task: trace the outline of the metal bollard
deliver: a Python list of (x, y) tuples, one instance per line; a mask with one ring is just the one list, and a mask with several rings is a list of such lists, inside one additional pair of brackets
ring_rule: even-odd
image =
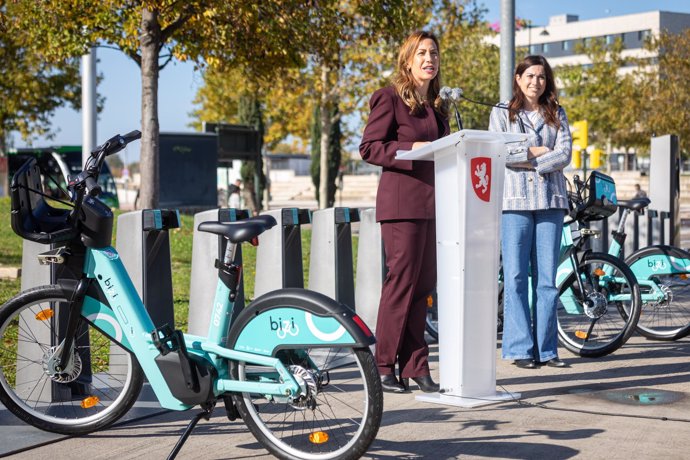
[(259, 244), (256, 255), (256, 273), (254, 297), (258, 297), (263, 294), (280, 288), (295, 287), (304, 288), (301, 237), (301, 224), (310, 223), (309, 211), (305, 209), (291, 208), (264, 211), (262, 214), (274, 216), (278, 224), (259, 236)]
[(119, 216), (117, 228), (117, 243), (116, 248), (124, 265), (154, 324), (157, 327), (167, 324), (174, 328), (174, 318), (171, 257), (168, 229), (179, 228), (180, 224), (179, 214), (177, 210), (148, 209), (125, 213)]
[(378, 309), (380, 300), (383, 281), (386, 273), (386, 269), (383, 244), (382, 244), (380, 224), (376, 221), (375, 208), (361, 209), (359, 215), (360, 221), (356, 277), (355, 298), (356, 312), (372, 330), (376, 331)]
[[(190, 291), (190, 297), (188, 321), (188, 332), (195, 335), (204, 336), (208, 333), (218, 279), (218, 271), (215, 267), (215, 260), (222, 260), (227, 246), (227, 240), (223, 237), (197, 230), (199, 224), (209, 221), (234, 222), (249, 217), (249, 211), (230, 208), (208, 210), (194, 215), (194, 223)], [(232, 317), (233, 321), (244, 306), (244, 283), (241, 277)], [(236, 252), (234, 263), (242, 265), (241, 245)]]
[(355, 209), (337, 207), (315, 211), (312, 215), (312, 227), (308, 289), (319, 292), (337, 300), (353, 309), (355, 308), (353, 260), (351, 222), (359, 222), (359, 211)]

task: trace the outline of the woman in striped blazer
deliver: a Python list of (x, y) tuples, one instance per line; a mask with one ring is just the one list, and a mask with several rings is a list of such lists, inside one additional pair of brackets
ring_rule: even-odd
[[(502, 221), (502, 249), (504, 280), (504, 325), (502, 347), (502, 357), (520, 367), (532, 369), (542, 364), (554, 367), (567, 367), (557, 356), (557, 319), (556, 312), (558, 295), (555, 283), (563, 218), (568, 207), (565, 178), (562, 171), (571, 161), (572, 140), (565, 111), (558, 103), (556, 86), (551, 68), (543, 56), (527, 56), (515, 69), (512, 100), (492, 110), (489, 129), (493, 131), (512, 132), (525, 132), (528, 136), (527, 146), (509, 147), (506, 163)], [(528, 272), (532, 272), (532, 309), (529, 303)]]

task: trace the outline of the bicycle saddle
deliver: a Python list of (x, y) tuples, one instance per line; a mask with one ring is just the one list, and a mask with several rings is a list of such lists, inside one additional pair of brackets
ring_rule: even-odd
[(272, 216), (264, 215), (244, 220), (232, 222), (220, 222), (214, 221), (202, 223), (197, 227), (199, 231), (206, 232), (226, 237), (230, 242), (235, 243), (248, 242), (270, 228), (277, 224), (276, 220)]
[(650, 198), (646, 198), (636, 198), (629, 200), (618, 200), (617, 205), (621, 207), (629, 209), (633, 211), (639, 211), (643, 209), (648, 206), (651, 202)]

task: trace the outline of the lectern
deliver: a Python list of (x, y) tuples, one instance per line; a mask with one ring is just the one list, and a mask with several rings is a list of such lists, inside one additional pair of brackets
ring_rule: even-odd
[(436, 208), (438, 321), (439, 333), (439, 364), (441, 392), (417, 396), (417, 400), (457, 406), (470, 407), (511, 399), (520, 395), (496, 392), (496, 330), (500, 236), (500, 224), (507, 143), (526, 141), (526, 135), (472, 130), (462, 130), (417, 149), (398, 153), (396, 159), (433, 161), (435, 166), (435, 204)]

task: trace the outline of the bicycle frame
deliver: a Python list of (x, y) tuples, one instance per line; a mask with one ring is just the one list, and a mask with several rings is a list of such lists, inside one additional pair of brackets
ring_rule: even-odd
[[(571, 227), (572, 223), (568, 223), (563, 226), (560, 251), (560, 264), (557, 270), (556, 279), (556, 286), (560, 286), (563, 281), (567, 279), (579, 264), (577, 256), (586, 237), (595, 233), (592, 230), (579, 228), (574, 231)], [(571, 289), (568, 289), (560, 295), (560, 300), (564, 307), (566, 312), (570, 314), (579, 314), (583, 313), (583, 308), (581, 303), (574, 294)], [(607, 265), (603, 270), (603, 276), (598, 276), (598, 286), (604, 287), (611, 282), (617, 282), (621, 283), (625, 281), (617, 278), (613, 275), (613, 267)], [(613, 294), (609, 293), (607, 297), (611, 301), (621, 300), (629, 300), (629, 294)], [(577, 276), (576, 281), (581, 292), (585, 292), (582, 276)], [(585, 273), (584, 275), (591, 284), (591, 274)]]
[[(229, 299), (230, 289), (219, 278), (208, 338), (185, 334), (184, 339), (188, 352), (202, 356), (211, 362), (218, 372), (213, 391), (216, 396), (226, 392), (247, 392), (279, 396), (299, 395), (300, 386), (280, 360), (271, 356), (277, 348), (287, 345), (299, 345), (305, 347), (316, 347), (334, 344), (362, 346), (361, 340), (357, 340), (338, 320), (332, 317), (320, 317), (303, 310), (291, 307), (275, 308), (258, 314), (244, 326), (232, 350), (225, 347), (231, 320), (232, 303)], [(152, 334), (156, 329), (127, 272), (115, 248), (109, 247), (101, 249), (87, 249), (84, 271), (87, 277), (97, 281), (108, 301), (110, 307), (87, 295), (83, 303), (82, 313), (93, 325), (132, 352), (137, 358), (161, 405), (167, 409), (186, 410), (193, 406), (183, 403), (174, 397), (154, 359), (160, 354), (153, 341)], [(228, 360), (245, 362), (276, 369), (283, 383), (272, 383), (236, 380), (229, 377)], [(226, 259), (233, 250), (228, 243)], [(266, 334), (267, 325), (276, 334)]]

